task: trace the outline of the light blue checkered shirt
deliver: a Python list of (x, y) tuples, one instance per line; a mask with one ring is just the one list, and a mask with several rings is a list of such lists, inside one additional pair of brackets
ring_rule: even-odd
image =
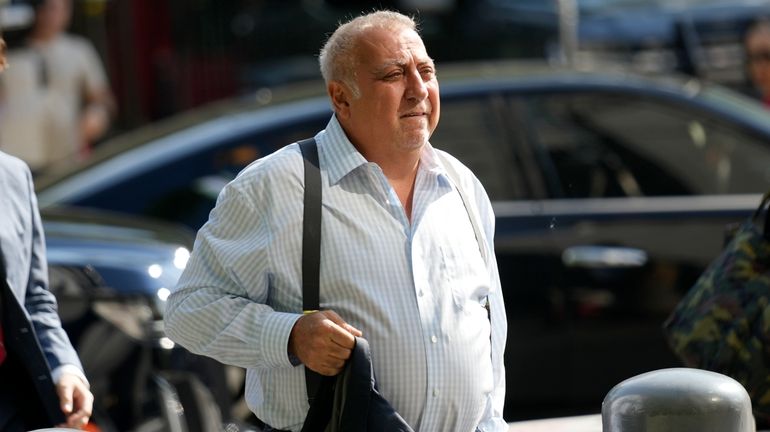
[[(494, 252), (488, 245), (489, 265), (484, 263), (468, 214), (461, 199), (430, 144), (423, 151), (416, 180), (411, 224), (379, 166), (366, 161), (349, 141), (334, 116), (324, 130), (317, 134), (323, 189), (320, 308), (333, 310), (362, 333), (369, 342), (380, 392), (416, 431), (506, 431), (502, 413), (505, 390), (503, 355), (507, 326)], [(249, 406), (258, 417), (275, 428), (299, 431), (308, 409), (303, 366), (292, 366), (287, 354), (289, 334), (302, 309), (301, 250), (303, 204), (303, 162), (298, 146), (294, 143), (250, 165), (222, 191), (207, 223), (200, 229), (189, 264), (167, 304), (166, 331), (170, 337), (193, 352), (209, 356), (225, 363), (247, 368), (246, 398)], [(461, 174), (461, 186), (477, 210), (487, 239), (493, 239), (494, 217), (488, 198), (478, 180), (454, 158), (447, 158)], [(491, 306), (491, 345), (489, 319), (482, 303), (488, 295)]]

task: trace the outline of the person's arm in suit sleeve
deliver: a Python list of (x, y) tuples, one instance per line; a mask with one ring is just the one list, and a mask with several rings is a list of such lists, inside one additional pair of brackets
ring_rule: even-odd
[(27, 184), (32, 228), (31, 245), (31, 262), (27, 289), (24, 301), (24, 305), (32, 323), (41, 347), (52, 370), (52, 374), (62, 410), (67, 417), (67, 427), (81, 427), (87, 422), (92, 410), (93, 398), (79, 358), (68, 337), (61, 325), (55, 296), (48, 290), (48, 271), (44, 235), (31, 175), (26, 169)]

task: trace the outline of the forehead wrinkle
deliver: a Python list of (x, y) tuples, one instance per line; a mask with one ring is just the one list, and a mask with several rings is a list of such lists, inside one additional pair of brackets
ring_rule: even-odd
[(402, 59), (390, 59), (392, 60), (387, 60), (381, 63), (373, 68), (373, 72), (375, 75), (385, 73), (387, 69), (394, 66), (404, 70), (407, 66), (408, 62)]
[(403, 55), (404, 56), (383, 60), (377, 68), (379, 70), (383, 70), (389, 68), (387, 67), (396, 66), (402, 68), (406, 68), (413, 61), (416, 66), (433, 65), (434, 61), (431, 57), (426, 55), (425, 58), (420, 58), (419, 54), (411, 50), (407, 50)]
[[(375, 33), (389, 30), (385, 28), (375, 27), (367, 27), (361, 31), (357, 39), (356, 50), (361, 66), (368, 64), (367, 68), (370, 74), (375, 78), (387, 73), (387, 69), (395, 66), (403, 70), (407, 69), (409, 64), (413, 63), (418, 67), (426, 65), (433, 65), (433, 59), (429, 57), (419, 36), (415, 31), (407, 28), (400, 29), (399, 31), (407, 30), (393, 39), (386, 37), (372, 37)], [(371, 54), (378, 52), (384, 55), (385, 59), (380, 61), (371, 58)]]

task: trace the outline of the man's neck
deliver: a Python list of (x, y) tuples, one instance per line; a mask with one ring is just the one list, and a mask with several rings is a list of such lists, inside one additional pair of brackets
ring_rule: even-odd
[(49, 43), (55, 39), (60, 33), (56, 32), (38, 31), (33, 31), (28, 37), (29, 43), (33, 45), (44, 45)]
[(381, 158), (374, 157), (366, 159), (379, 165), (382, 170), (386, 178), (398, 197), (406, 214), (407, 219), (411, 221), (412, 205), (415, 182), (420, 161), (420, 152), (414, 151), (414, 152)]
[(383, 171), (386, 177), (391, 181), (404, 181), (409, 179), (413, 181), (415, 177), (419, 166), (420, 158), (420, 154), (405, 154), (398, 157), (391, 156), (384, 158), (366, 158), (371, 162), (377, 163)]

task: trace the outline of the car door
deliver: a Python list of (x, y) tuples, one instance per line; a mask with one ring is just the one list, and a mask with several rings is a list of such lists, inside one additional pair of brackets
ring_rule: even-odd
[(496, 249), (509, 319), (509, 335), (506, 358), (508, 388), (506, 419), (599, 412), (604, 394), (621, 380), (648, 370), (681, 365), (668, 348), (660, 324), (724, 243), (725, 225), (742, 220), (759, 201), (758, 194), (770, 188), (768, 139), (732, 123), (685, 98), (614, 90), (564, 90), (544, 86), (542, 91), (528, 91), (520, 94), (491, 91), (471, 98), (442, 100), (442, 122), (431, 141), (465, 161), (481, 179), (494, 203), (497, 216)]

